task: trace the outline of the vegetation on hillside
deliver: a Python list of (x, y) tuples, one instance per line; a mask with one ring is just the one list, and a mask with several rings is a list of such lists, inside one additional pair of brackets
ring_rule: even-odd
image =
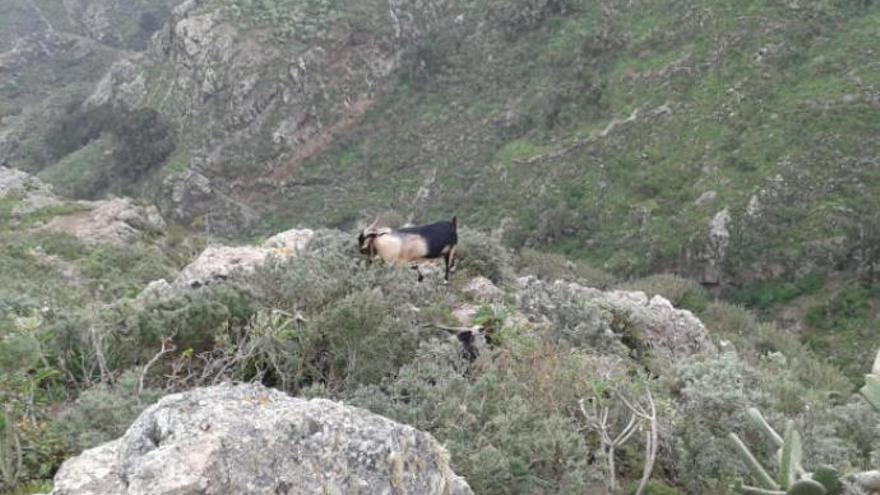
[[(857, 391), (865, 382), (880, 323), (880, 108), (880, 4), (870, 0), (634, 0), (478, 0), (410, 3), (351, 0), (208, 0), (194, 5), (190, 20), (208, 15), (221, 34), (202, 37), (205, 51), (227, 39), (239, 58), (210, 57), (210, 71), (180, 63), (182, 36), (160, 30), (175, 1), (95, 3), (111, 22), (102, 28), (72, 2), (11, 0), (0, 7), (0, 163), (37, 173), (65, 197), (94, 199), (113, 192), (168, 199), (164, 180), (186, 170), (204, 174), (213, 195), (192, 222), (120, 247), (85, 243), (40, 227), (55, 216), (76, 213), (81, 205), (66, 202), (22, 213), (17, 195), (0, 196), (0, 493), (42, 492), (64, 458), (120, 435), (140, 411), (162, 394), (226, 380), (255, 380), (297, 395), (344, 400), (432, 433), (450, 449), (452, 466), (480, 494), (533, 493), (635, 493), (648, 464), (651, 477), (644, 494), (739, 493), (740, 484), (788, 488), (790, 471), (846, 475), (880, 465), (880, 415)], [(218, 197), (245, 210), (250, 223), (224, 225), (229, 236), (254, 239), (294, 225), (325, 226), (305, 254), (215, 286), (181, 290), (156, 300), (136, 297), (151, 280), (172, 279), (203, 247), (212, 201)], [(415, 282), (412, 272), (365, 267), (347, 230), (372, 212), (418, 222), (459, 215), (461, 267), (450, 287)], [(719, 352), (674, 362), (651, 351), (637, 314), (615, 313), (559, 283), (557, 278), (604, 289), (645, 291), (695, 313), (705, 324)], [(472, 304), (478, 323), (493, 330), (475, 360), (441, 327), (458, 325), (452, 311)], [(113, 99), (90, 103), (97, 81), (122, 57), (128, 65), (106, 83), (137, 74), (126, 89), (144, 94), (134, 109)], [(640, 416), (638, 433), (617, 444), (602, 434), (626, 431), (634, 409), (656, 408), (656, 438), (642, 434), (651, 423)], [(502, 297), (484, 302), (462, 290), (465, 279), (482, 274), (503, 289)], [(710, 222), (722, 213), (722, 244), (709, 240)], [(702, 279), (706, 263), (717, 263), (721, 280)], [(158, 31), (151, 52), (132, 57)], [(775, 466), (770, 483), (755, 466)], [(802, 467), (791, 461), (792, 450), (802, 450)], [(519, 285), (521, 275), (548, 282)], [(385, 63), (394, 71), (372, 80)], [(289, 116), (288, 100), (304, 107)], [(781, 446), (769, 430), (786, 435)]]
[[(485, 234), (463, 232), (461, 266), (449, 288), (435, 277), (418, 284), (410, 271), (365, 266), (349, 234), (320, 230), (305, 255), (286, 261), (279, 261), (219, 285), (175, 292), (158, 299), (134, 299), (148, 280), (172, 276), (193, 251), (169, 234), (120, 250), (87, 246), (69, 238), (20, 229), (22, 224), (39, 225), (37, 213), (6, 218), (0, 276), (9, 283), (0, 331), (0, 394), (4, 403), (3, 426), (19, 447), (1, 443), (5, 459), (21, 457), (21, 465), (2, 483), (41, 485), (67, 456), (120, 435), (135, 415), (160, 395), (222, 380), (255, 380), (301, 396), (339, 398), (432, 433), (451, 450), (453, 470), (466, 477), (477, 493), (599, 493), (607, 485), (606, 453), (588, 405), (609, 410), (607, 428), (618, 432), (627, 420), (626, 401), (644, 401), (649, 390), (658, 416), (657, 459), (646, 493), (728, 493), (747, 473), (725, 436), (732, 431), (752, 440), (746, 409), (758, 406), (778, 429), (790, 418), (802, 433), (804, 456), (817, 466), (831, 464), (844, 473), (869, 467), (878, 453), (877, 413), (854, 393), (848, 381), (787, 333), (736, 306), (714, 301), (701, 287), (674, 276), (653, 277), (625, 284), (691, 307), (704, 319), (721, 352), (678, 362), (664, 361), (641, 342), (639, 315), (611, 312), (559, 284), (517, 285), (515, 272), (616, 284), (600, 271), (532, 250), (516, 257)], [(491, 342), (474, 361), (468, 360), (460, 343), (435, 325), (455, 325), (452, 311), (464, 304), (475, 304), (479, 323), (493, 327)], [(615, 452), (615, 479), (623, 491), (634, 490), (643, 471), (645, 438), (637, 434)], [(479, 302), (462, 290), (463, 282), (475, 274), (493, 278), (505, 294), (493, 302)], [(52, 283), (67, 274), (70, 284)]]

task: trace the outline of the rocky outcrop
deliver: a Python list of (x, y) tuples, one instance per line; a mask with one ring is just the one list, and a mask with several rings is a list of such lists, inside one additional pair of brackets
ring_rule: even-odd
[(53, 217), (42, 228), (51, 231), (65, 233), (91, 244), (109, 244), (121, 246), (133, 241), (146, 234), (163, 232), (165, 223), (155, 206), (136, 203), (128, 198), (111, 198), (106, 200), (66, 202), (55, 196), (50, 185), (46, 184), (36, 177), (25, 172), (0, 166), (0, 198), (12, 198), (17, 200), (12, 209), (13, 215), (25, 215), (51, 206), (66, 205), (78, 211)]
[[(561, 280), (552, 283), (541, 281), (533, 277), (523, 277), (518, 280), (519, 290), (516, 295), (520, 308), (536, 326), (547, 327), (549, 331), (565, 333), (568, 326), (572, 332), (589, 334), (606, 342), (610, 339), (624, 344), (632, 350), (673, 362), (698, 354), (710, 354), (717, 352), (703, 323), (689, 311), (675, 308), (668, 300), (660, 296), (649, 297), (642, 291), (604, 291)], [(599, 341), (593, 341), (593, 345), (600, 347)]]
[(210, 246), (201, 253), (198, 258), (183, 269), (175, 281), (175, 285), (183, 287), (197, 287), (228, 279), (233, 273), (247, 273), (264, 264), (273, 257), (284, 258), (295, 256), (305, 249), (314, 233), (311, 229), (293, 229), (275, 235), (259, 246)]
[(138, 204), (128, 198), (113, 198), (106, 200), (90, 202), (82, 201), (75, 203), (82, 207), (83, 211), (55, 217), (45, 225), (45, 229), (71, 235), (87, 243), (123, 246), (145, 234), (162, 232), (165, 227), (164, 221), (154, 206)]
[[(703, 284), (709, 286), (717, 286), (722, 283), (723, 268), (731, 238), (730, 227), (732, 218), (728, 209), (724, 208), (711, 218), (705, 231), (699, 236), (690, 241), (686, 257), (686, 262), (692, 275)], [(697, 200), (702, 201), (701, 206), (705, 206), (714, 202), (714, 196), (710, 202), (704, 198), (705, 194)]]
[(259, 385), (232, 385), (226, 384), (167, 396), (141, 414), (123, 437), (93, 449), (65, 462), (56, 476), (52, 495), (262, 494), (382, 494), (467, 495), (472, 493), (467, 483), (450, 469), (446, 450), (430, 435), (363, 410), (322, 399), (302, 400)]
[(10, 197), (21, 199), (11, 212), (14, 214), (24, 214), (61, 203), (55, 196), (50, 185), (46, 184), (39, 179), (27, 173), (18, 170), (0, 166), (0, 199)]
[(274, 235), (257, 246), (209, 246), (193, 261), (182, 270), (174, 280), (170, 282), (164, 279), (155, 280), (148, 284), (135, 299), (138, 304), (168, 300), (185, 291), (222, 282), (233, 277), (246, 275), (274, 260), (281, 260), (294, 257), (304, 253), (315, 232), (310, 229), (292, 229)]

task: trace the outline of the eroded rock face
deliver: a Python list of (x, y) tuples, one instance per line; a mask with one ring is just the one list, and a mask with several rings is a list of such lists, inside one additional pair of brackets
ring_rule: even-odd
[(121, 438), (90, 450), (66, 462), (56, 476), (52, 495), (269, 494), (383, 494), (466, 495), (473, 494), (467, 483), (450, 469), (446, 450), (431, 435), (363, 410), (322, 399), (302, 400), (255, 384), (235, 385), (224, 384), (165, 397), (144, 412)]

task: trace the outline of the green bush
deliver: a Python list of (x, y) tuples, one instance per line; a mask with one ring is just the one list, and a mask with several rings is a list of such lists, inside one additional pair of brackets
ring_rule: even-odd
[(393, 376), (400, 367), (410, 362), (414, 357), (419, 338), (415, 329), (401, 321), (405, 315), (388, 306), (378, 290), (364, 290), (344, 297), (319, 315), (308, 327), (305, 348), (301, 353), (304, 363), (309, 363), (314, 373), (308, 381), (314, 383), (323, 383), (332, 389), (345, 385), (378, 383), (386, 377)]
[(52, 433), (63, 439), (70, 450), (70, 454), (76, 454), (86, 449), (94, 447), (122, 436), (137, 416), (147, 407), (161, 396), (161, 391), (147, 388), (138, 396), (138, 371), (130, 370), (122, 374), (112, 387), (104, 384), (99, 384), (83, 391), (77, 398), (52, 425)]
[(670, 457), (664, 460), (667, 469), (674, 473), (675, 484), (684, 488), (689, 493), (727, 493), (727, 487), (738, 475), (737, 465), (733, 462), (734, 453), (729, 450), (726, 435), (731, 431), (738, 431), (741, 425), (746, 424), (745, 409), (750, 406), (759, 405), (766, 399), (765, 393), (760, 386), (760, 377), (757, 371), (731, 352), (678, 365), (675, 371), (677, 383), (672, 384), (677, 413), (672, 426)]
[(163, 120), (159, 112), (150, 108), (144, 108), (128, 112), (123, 112), (121, 120), (112, 131), (120, 145), (114, 153), (119, 173), (132, 179), (137, 179), (145, 173), (161, 164), (177, 147), (177, 135), (175, 130), (170, 124)]
[(147, 358), (159, 349), (161, 340), (170, 337), (179, 350), (192, 349), (196, 353), (209, 350), (214, 346), (217, 338), (221, 337), (232, 327), (244, 327), (256, 311), (252, 293), (231, 283), (184, 293), (174, 299), (149, 304), (145, 308), (133, 310), (123, 305), (116, 308), (118, 314), (114, 317), (122, 319), (123, 331), (114, 334), (114, 352), (119, 355), (122, 363), (135, 363)]
[(728, 291), (727, 297), (732, 301), (753, 309), (764, 310), (776, 305), (787, 303), (801, 296), (815, 293), (821, 289), (824, 283), (824, 277), (818, 273), (812, 273), (799, 278), (793, 281), (783, 281), (779, 280), (759, 281), (742, 288)]
[(458, 235), (459, 240), (456, 252), (458, 260), (456, 269), (471, 276), (480, 275), (486, 277), (496, 284), (506, 284), (511, 282), (514, 278), (512, 254), (496, 240), (490, 236), (481, 232), (467, 228), (460, 228)]
[(118, 119), (117, 112), (107, 104), (90, 108), (85, 108), (82, 100), (76, 100), (68, 105), (63, 115), (52, 123), (47, 130), (44, 140), (51, 157), (57, 160), (81, 148), (98, 137), (104, 132), (112, 131), (116, 126)]
[(536, 28), (547, 18), (554, 15), (563, 15), (577, 9), (580, 3), (570, 0), (519, 0), (513, 1), (493, 0), (488, 4), (489, 10), (489, 17), (511, 37)]
[(582, 432), (577, 411), (577, 399), (593, 394), (591, 380), (604, 370), (602, 362), (584, 353), (570, 354), (540, 345), (506, 349), (481, 357), (471, 369), (459, 356), (458, 349), (448, 343), (424, 343), (412, 364), (403, 367), (398, 375), (381, 386), (363, 387), (346, 396), (353, 402), (381, 414), (430, 432), (450, 449), (453, 470), (465, 477), (477, 493), (509, 494), (524, 493), (588, 493), (601, 491), (602, 475), (600, 468), (591, 464), (590, 459), (597, 454)]

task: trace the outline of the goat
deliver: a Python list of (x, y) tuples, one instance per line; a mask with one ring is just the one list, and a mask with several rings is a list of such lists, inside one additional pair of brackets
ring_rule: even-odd
[(396, 266), (413, 263), (420, 283), (424, 278), (417, 264), (433, 259), (443, 257), (445, 261), (445, 282), (449, 280), (450, 273), (455, 270), (455, 253), (457, 242), (457, 216), (449, 222), (443, 221), (427, 225), (394, 229), (384, 227), (378, 228), (378, 219), (359, 233), (358, 240), (360, 252), (367, 255), (370, 263), (377, 256), (389, 265)]

